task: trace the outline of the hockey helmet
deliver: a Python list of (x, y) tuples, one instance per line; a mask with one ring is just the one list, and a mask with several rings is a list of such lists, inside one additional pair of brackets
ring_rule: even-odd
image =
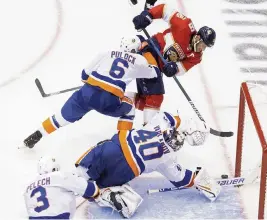
[(120, 48), (126, 52), (137, 53), (139, 50), (141, 46), (141, 41), (138, 36), (134, 35), (136, 36), (124, 37), (122, 38), (120, 44)]
[(48, 156), (43, 156), (45, 157), (41, 157), (38, 162), (37, 168), (38, 172), (40, 175), (56, 171), (59, 171), (60, 167), (59, 163), (57, 163), (56, 159), (52, 157)]
[(216, 38), (216, 32), (211, 28), (207, 26), (204, 26), (200, 28), (197, 34), (200, 35), (200, 36), (203, 41), (207, 46), (208, 47), (212, 47), (214, 45)]
[(175, 152), (179, 150), (183, 146), (184, 142), (184, 135), (181, 135), (178, 130), (174, 129), (170, 129), (172, 130), (167, 130), (163, 132), (163, 135), (165, 143), (172, 148)]

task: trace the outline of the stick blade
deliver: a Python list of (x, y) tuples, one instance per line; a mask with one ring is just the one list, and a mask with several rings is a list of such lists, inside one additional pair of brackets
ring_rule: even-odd
[(214, 129), (210, 128), (210, 133), (216, 136), (225, 137), (232, 137), (234, 134), (234, 132), (228, 131), (227, 132), (223, 131), (218, 131)]

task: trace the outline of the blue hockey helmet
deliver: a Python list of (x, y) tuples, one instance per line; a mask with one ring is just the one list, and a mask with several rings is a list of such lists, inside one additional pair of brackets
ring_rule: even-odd
[(216, 37), (216, 32), (211, 28), (207, 26), (204, 26), (200, 28), (197, 34), (200, 35), (200, 36), (203, 41), (208, 47), (212, 47), (214, 45)]

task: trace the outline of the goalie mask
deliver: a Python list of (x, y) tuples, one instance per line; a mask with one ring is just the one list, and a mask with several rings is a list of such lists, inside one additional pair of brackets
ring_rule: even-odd
[(175, 129), (171, 130), (168, 130), (163, 132), (163, 136), (166, 144), (171, 147), (174, 151), (178, 151), (183, 145), (184, 143), (185, 135), (177, 130)]

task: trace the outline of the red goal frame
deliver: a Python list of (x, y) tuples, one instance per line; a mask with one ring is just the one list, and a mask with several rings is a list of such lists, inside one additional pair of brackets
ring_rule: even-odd
[(243, 82), (240, 89), (239, 112), (238, 118), (237, 141), (236, 154), (235, 173), (235, 177), (240, 177), (241, 173), (242, 161), (243, 139), (245, 122), (245, 106), (247, 105), (255, 127), (258, 137), (262, 147), (262, 159), (260, 185), (260, 189), (258, 213), (258, 219), (264, 219), (265, 200), (266, 188), (267, 166), (267, 146), (265, 137), (259, 120), (257, 114), (253, 101), (248, 88), (247, 82)]

